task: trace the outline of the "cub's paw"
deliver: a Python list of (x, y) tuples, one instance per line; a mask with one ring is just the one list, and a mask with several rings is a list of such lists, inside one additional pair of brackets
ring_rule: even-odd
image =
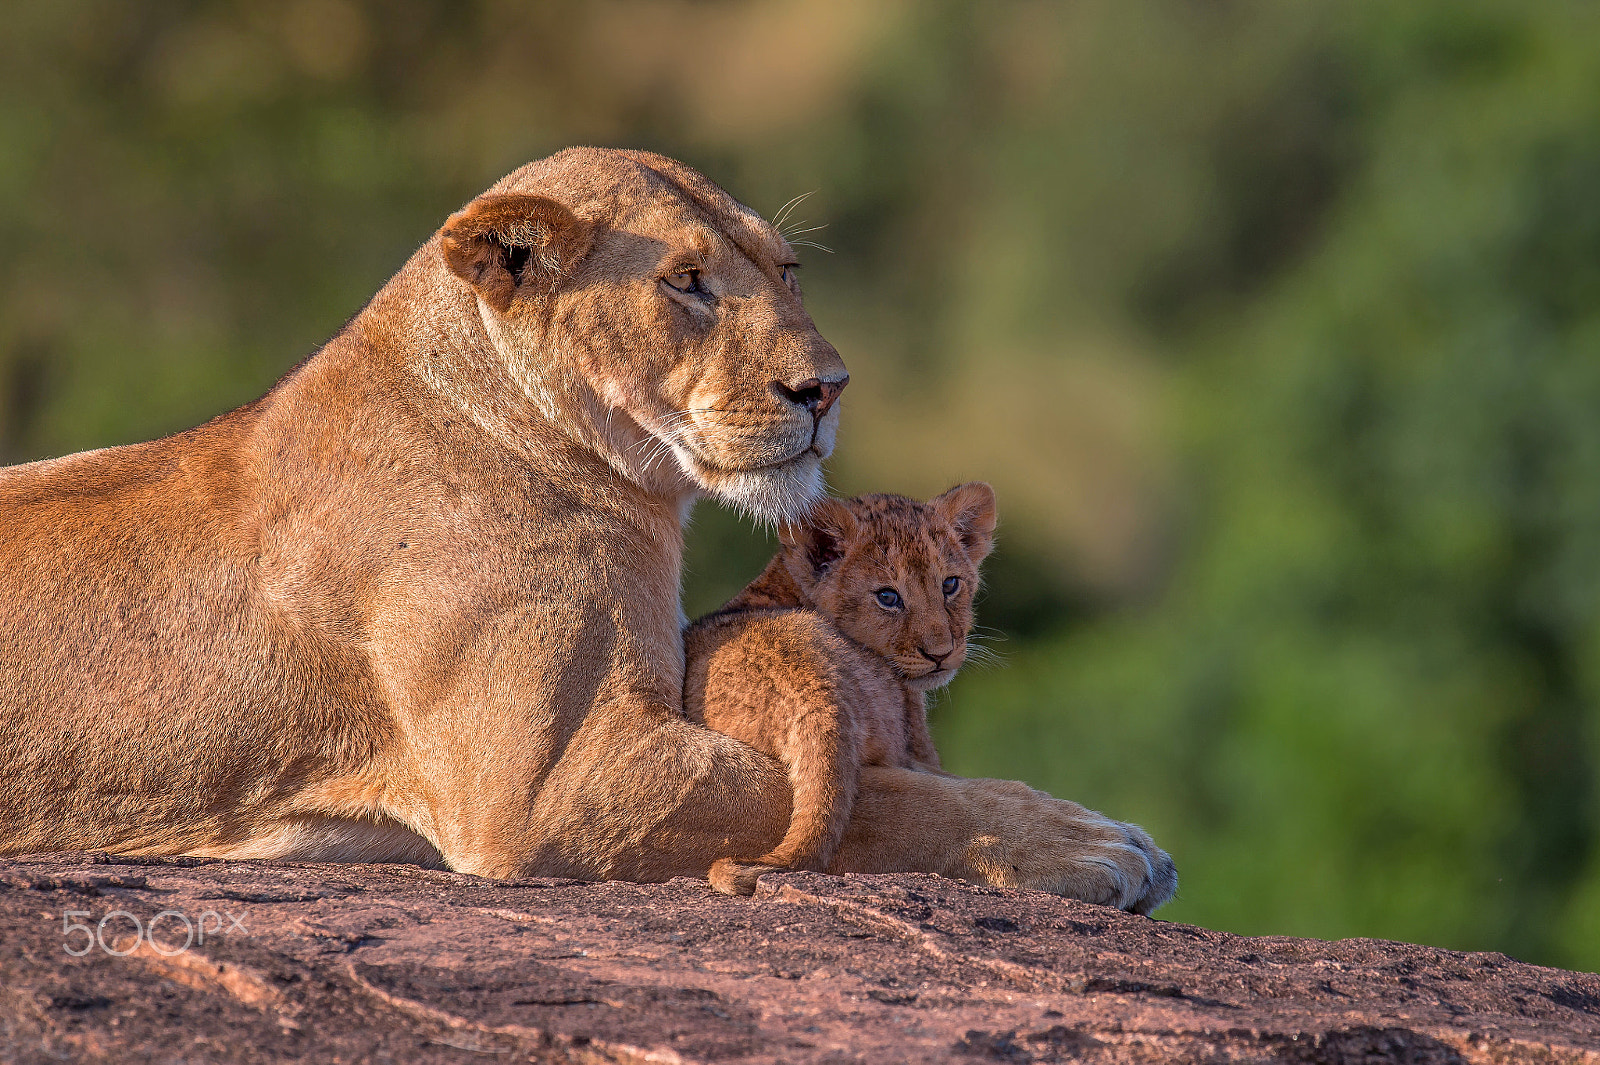
[(1172, 897), (1178, 884), (1175, 863), (1139, 826), (1118, 822), (1071, 802), (1056, 799), (1015, 782), (985, 781), (973, 798), (980, 822), (986, 825), (967, 845), (958, 876), (988, 884), (1026, 890), (1039, 890), (1147, 915)]
[(770, 873), (788, 871), (789, 867), (752, 861), (743, 861), (731, 858), (724, 858), (716, 861), (709, 870), (709, 879), (712, 887), (720, 893), (738, 896), (750, 896), (754, 894), (760, 876)]

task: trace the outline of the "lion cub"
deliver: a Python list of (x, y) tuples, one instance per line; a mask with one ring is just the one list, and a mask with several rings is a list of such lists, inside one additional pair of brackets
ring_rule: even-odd
[[(965, 483), (928, 502), (881, 494), (818, 503), (806, 521), (780, 530), (781, 549), (759, 576), (727, 605), (687, 629), (685, 707), (690, 717), (779, 759), (788, 771), (794, 796), (789, 830), (778, 847), (761, 857), (719, 859), (710, 870), (711, 885), (726, 894), (752, 894), (759, 874), (785, 869), (825, 870), (850, 818), (861, 764), (940, 769), (928, 730), (923, 693), (947, 683), (964, 661), (980, 564), (991, 550), (996, 517), (993, 491), (986, 483)], [(797, 640), (793, 626), (775, 623), (777, 614), (807, 610), (829, 623), (821, 640)]]

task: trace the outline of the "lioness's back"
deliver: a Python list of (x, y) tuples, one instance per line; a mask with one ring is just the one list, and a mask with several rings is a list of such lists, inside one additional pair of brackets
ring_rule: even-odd
[(0, 539), (0, 760), (11, 778), (0, 792), (0, 853), (73, 847), (169, 852), (199, 838), (225, 838), (250, 817), (250, 779), (318, 759), (331, 761), (367, 753), (349, 748), (352, 737), (372, 736), (371, 684), (352, 683), (348, 662), (333, 662), (327, 648), (306, 646), (315, 636), (275, 615), (260, 595), (252, 471), (238, 466), (236, 441), (254, 426), (249, 408), (174, 437), (0, 470), (0, 511), (7, 531)]

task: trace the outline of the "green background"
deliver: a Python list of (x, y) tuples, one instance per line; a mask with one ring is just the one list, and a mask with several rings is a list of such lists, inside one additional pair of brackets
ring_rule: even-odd
[[(1588, 969), (1600, 965), (1600, 801), (1595, 782), (1600, 654), (1600, 18), (1592, 3), (1087, 0), (1078, 3), (722, 2), (152, 4), (42, 0), (8, 6), (0, 55), (0, 459), (16, 461), (159, 436), (249, 400), (340, 326), (452, 210), (513, 166), (573, 142), (650, 147), (687, 160), (768, 215), (799, 192), (820, 249), (802, 248), (809, 306), (852, 367), (833, 486), (928, 495), (971, 477), (997, 486), (1003, 525), (980, 614), (999, 666), (964, 672), (933, 710), (946, 764), (965, 773), (1015, 777), (1145, 825), (1179, 860), (1183, 891), (1163, 916), (1244, 932), (1403, 938)], [(771, 544), (713, 506), (699, 508), (687, 588), (692, 612), (714, 605), (757, 571)]]

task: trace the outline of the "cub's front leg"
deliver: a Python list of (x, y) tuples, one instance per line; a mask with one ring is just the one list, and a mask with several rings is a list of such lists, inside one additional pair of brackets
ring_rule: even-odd
[(861, 661), (864, 657), (815, 615), (803, 610), (760, 610), (713, 616), (696, 624), (686, 632), (685, 710), (690, 719), (747, 744), (784, 764), (793, 795), (789, 828), (777, 846), (759, 856), (726, 855), (713, 864), (708, 876), (714, 888), (726, 894), (751, 895), (762, 873), (796, 869), (825, 870), (843, 834), (854, 802), (861, 763), (886, 746), (862, 700), (873, 697), (876, 679)]

